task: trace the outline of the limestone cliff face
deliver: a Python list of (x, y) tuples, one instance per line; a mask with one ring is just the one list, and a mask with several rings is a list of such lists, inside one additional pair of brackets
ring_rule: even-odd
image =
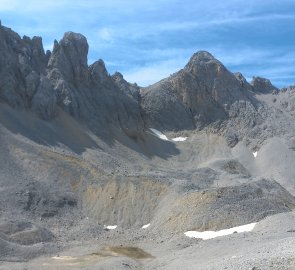
[(29, 110), (46, 120), (52, 119), (58, 115), (58, 107), (86, 124), (95, 131), (114, 127), (123, 129), (126, 133), (131, 135), (140, 133), (143, 129), (143, 123), (138, 102), (120, 89), (109, 75), (102, 60), (97, 61), (89, 67), (87, 63), (88, 45), (86, 38), (82, 35), (68, 31), (59, 42), (55, 41), (52, 53), (43, 51), (42, 38), (36, 37), (32, 39), (26, 37), (22, 38), (10, 29), (0, 26), (0, 102), (4, 102), (15, 108), (22, 110)]
[(48, 77), (54, 85), (54, 90), (56, 94), (58, 106), (69, 113), (73, 116), (86, 122), (93, 129), (109, 126), (119, 127), (123, 129), (129, 134), (135, 134), (143, 130), (143, 124), (139, 110), (139, 106), (132, 98), (120, 91), (109, 75), (102, 60), (98, 60), (89, 67), (87, 63), (88, 45), (86, 38), (83, 35), (71, 32), (67, 32), (59, 42), (55, 42), (54, 48), (48, 63), (47, 72), (48, 70)]
[(54, 116), (56, 112), (56, 100), (51, 83), (45, 76), (45, 70), (47, 63), (48, 56), (44, 52), (41, 37), (36, 37), (30, 38), (25, 36), (22, 38), (10, 29), (2, 26), (0, 26), (0, 101), (8, 103), (10, 106), (21, 109), (30, 109), (44, 119), (48, 119)]
[(228, 118), (230, 107), (236, 101), (241, 100), (253, 103), (249, 90), (253, 89), (242, 76), (235, 75), (230, 72), (217, 60), (208, 52), (202, 51), (193, 55), (188, 63), (183, 69), (169, 77), (147, 88), (143, 91), (142, 106), (145, 113), (145, 121), (149, 125), (168, 130), (175, 130), (201, 128), (215, 121), (221, 121)]

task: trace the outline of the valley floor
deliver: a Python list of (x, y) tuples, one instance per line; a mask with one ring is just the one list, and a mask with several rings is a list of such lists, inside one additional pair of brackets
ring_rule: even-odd
[(101, 239), (79, 243), (75, 242), (68, 243), (68, 249), (61, 252), (38, 258), (25, 262), (4, 262), (0, 263), (0, 269), (22, 270), (27, 269), (42, 269), (46, 270), (61, 269), (103, 269), (107, 270), (132, 269), (154, 269), (213, 270), (227, 269), (231, 270), (242, 269), (265, 270), (274, 269), (279, 270), (295, 269), (295, 212), (274, 215), (259, 222), (252, 232), (238, 233), (207, 240), (194, 239), (188, 238), (183, 235), (176, 234), (167, 239), (163, 238), (153, 239), (148, 230), (135, 236), (136, 232), (126, 231), (124, 235), (122, 231), (106, 231)]
[[(242, 142), (230, 148), (222, 135), (203, 132), (186, 132), (179, 134), (164, 134), (147, 132), (141, 141), (136, 141), (119, 130), (113, 130), (114, 138), (109, 142), (92, 133), (69, 116), (61, 114), (54, 122), (44, 122), (29, 114), (22, 115), (6, 106), (0, 106), (0, 250), (0, 270), (103, 269), (107, 270), (132, 269), (202, 270), (239, 269), (263, 270), (274, 269), (295, 269), (295, 186), (294, 181), (295, 141), (283, 136), (268, 139), (253, 147)], [(206, 240), (187, 237), (185, 231), (219, 231), (256, 222), (253, 230), (218, 237)]]

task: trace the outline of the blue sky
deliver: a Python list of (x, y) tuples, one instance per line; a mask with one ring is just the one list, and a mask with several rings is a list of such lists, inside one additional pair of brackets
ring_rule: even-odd
[(80, 32), (87, 37), (90, 48), (88, 58), (89, 64), (100, 58), (104, 60), (110, 74), (120, 71), (128, 81), (144, 86), (148, 85), (168, 76), (183, 67), (193, 53), (199, 50), (208, 50), (232, 72), (240, 71), (249, 80), (254, 76), (260, 76), (268, 78), (278, 87), (295, 84), (295, 0), (289, 0), (223, 0), (201, 0), (95, 0), (74, 1), (70, 0), (26, 0), (0, 0), (0, 17), (2, 24), (11, 28), (21, 35), (35, 36), (42, 36), (45, 49), (51, 49), (54, 39), (60, 40), (66, 31)]

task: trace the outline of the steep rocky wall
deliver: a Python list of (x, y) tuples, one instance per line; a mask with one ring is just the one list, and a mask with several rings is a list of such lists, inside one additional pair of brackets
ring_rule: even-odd
[(94, 131), (100, 132), (109, 128), (119, 128), (129, 135), (136, 136), (143, 131), (143, 123), (138, 102), (131, 96), (120, 90), (108, 73), (102, 60), (97, 61), (89, 67), (87, 62), (88, 46), (87, 40), (83, 35), (71, 32), (67, 32), (59, 42), (55, 41), (53, 51), (44, 53), (41, 37), (21, 37), (10, 29), (0, 25), (0, 101), (20, 110), (29, 110), (46, 120), (52, 119), (58, 116), (58, 107), (85, 124)]
[(48, 58), (48, 54), (45, 54), (43, 49), (42, 40), (40, 37), (34, 37), (31, 39), (25, 36), (22, 38), (10, 29), (0, 25), (0, 101), (7, 103), (11, 106), (18, 109), (29, 109), (36, 113), (42, 118), (47, 119), (54, 117), (56, 113), (56, 100), (51, 83), (46, 76), (45, 68), (46, 68)]

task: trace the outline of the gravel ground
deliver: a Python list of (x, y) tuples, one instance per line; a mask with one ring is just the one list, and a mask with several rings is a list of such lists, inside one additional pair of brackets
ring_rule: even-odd
[[(117, 140), (110, 145), (65, 115), (52, 122), (44, 122), (29, 114), (21, 114), (1, 105), (0, 122), (0, 183), (0, 269), (178, 269), (267, 269), (294, 269), (295, 208), (293, 172), (294, 152), (291, 140), (284, 136), (267, 139), (259, 146), (257, 155), (254, 159), (252, 147), (241, 142), (233, 148), (229, 147), (226, 140), (222, 135), (194, 132), (183, 134), (167, 133), (168, 139), (184, 134), (189, 138), (182, 142), (163, 141), (148, 133), (142, 142), (135, 142), (118, 129), (113, 131)], [(191, 230), (220, 230), (254, 222), (258, 222), (253, 232), (235, 234), (204, 241), (186, 237), (183, 232)], [(107, 225), (118, 225), (114, 230), (105, 229)], [(151, 224), (147, 229), (141, 229), (147, 223)], [(70, 120), (71, 125), (63, 125)]]

